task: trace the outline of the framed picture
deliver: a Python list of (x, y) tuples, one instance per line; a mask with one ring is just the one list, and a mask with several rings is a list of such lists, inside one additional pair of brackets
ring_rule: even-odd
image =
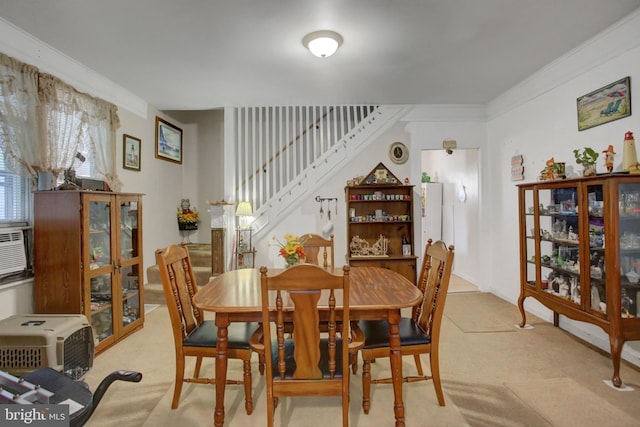
[(582, 96), (577, 99), (578, 130), (581, 131), (587, 129), (612, 121), (626, 117), (631, 115), (631, 102), (630, 77), (627, 76), (615, 82)]
[(408, 159), (409, 153), (407, 147), (401, 142), (395, 142), (391, 144), (389, 151), (389, 156), (392, 161), (397, 164), (404, 164)]
[(155, 157), (161, 159), (177, 163), (182, 164), (182, 130), (176, 126), (159, 117), (156, 116), (156, 127), (155, 150)]
[(131, 170), (140, 171), (141, 169), (141, 139), (134, 137), (130, 135), (124, 134), (123, 137), (123, 168)]

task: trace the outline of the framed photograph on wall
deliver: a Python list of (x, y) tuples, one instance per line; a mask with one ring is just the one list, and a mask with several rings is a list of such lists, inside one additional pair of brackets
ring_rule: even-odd
[(123, 137), (123, 168), (131, 170), (140, 171), (141, 169), (141, 139), (134, 137), (130, 135), (124, 134)]
[(612, 121), (620, 119), (631, 115), (631, 102), (630, 79), (628, 76), (578, 98), (577, 99), (578, 130), (581, 131)]
[(155, 150), (155, 157), (164, 160), (177, 163), (182, 164), (182, 130), (176, 126), (159, 117), (156, 116), (156, 127)]

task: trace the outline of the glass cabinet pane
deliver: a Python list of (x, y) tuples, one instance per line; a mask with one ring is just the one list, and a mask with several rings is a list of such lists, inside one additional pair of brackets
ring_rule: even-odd
[(112, 294), (112, 287), (111, 274), (105, 274), (90, 279), (91, 301), (91, 320), (95, 335), (96, 342), (99, 342), (113, 335), (113, 317)]
[(536, 247), (536, 229), (535, 212), (534, 193), (531, 189), (524, 192), (524, 204), (527, 208), (527, 211), (525, 215), (526, 245), (525, 249), (527, 262), (526, 267), (526, 282), (528, 285), (535, 286), (537, 274), (536, 263), (537, 254)]
[(138, 274), (139, 270), (138, 264), (122, 268), (122, 305), (123, 309), (122, 314), (122, 325), (126, 326), (132, 323), (136, 320), (140, 318), (140, 303), (139, 282), (140, 278)]
[(589, 220), (588, 226), (589, 238), (589, 273), (590, 287), (588, 309), (602, 314), (606, 314), (606, 299), (607, 295), (605, 271), (605, 244), (604, 242), (605, 234), (603, 185), (591, 185), (587, 187), (587, 193)]
[(110, 202), (106, 201), (89, 201), (89, 231), (90, 269), (93, 270), (111, 264), (111, 223)]
[(137, 247), (138, 235), (138, 205), (137, 201), (121, 200), (120, 205), (120, 222), (121, 238), (120, 243), (121, 259), (125, 260), (137, 257), (139, 248)]
[(541, 273), (542, 287), (546, 286), (547, 292), (576, 304), (581, 304), (580, 287), (579, 240), (578, 201), (578, 189), (573, 186), (539, 191), (541, 261), (542, 267)]
[(620, 271), (621, 299), (621, 314), (623, 318), (640, 317), (640, 311), (638, 301), (640, 293), (640, 184), (636, 183), (619, 185), (618, 201), (619, 205), (619, 219)]

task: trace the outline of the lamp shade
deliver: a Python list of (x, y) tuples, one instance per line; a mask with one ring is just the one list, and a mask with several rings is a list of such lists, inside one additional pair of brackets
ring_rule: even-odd
[(236, 212), (236, 216), (251, 216), (252, 214), (252, 208), (250, 203), (248, 202), (239, 202), (238, 205)]
[(323, 30), (310, 33), (305, 36), (302, 41), (303, 45), (314, 55), (321, 58), (329, 57), (335, 53), (340, 45), (342, 44), (343, 40), (342, 36), (338, 32), (327, 30)]

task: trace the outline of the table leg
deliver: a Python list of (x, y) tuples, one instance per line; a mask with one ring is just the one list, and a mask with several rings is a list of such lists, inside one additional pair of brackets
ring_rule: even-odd
[(395, 427), (405, 427), (404, 416), (404, 407), (402, 395), (402, 384), (403, 380), (402, 367), (402, 357), (400, 347), (400, 340), (398, 323), (399, 323), (401, 316), (400, 310), (389, 310), (388, 315), (390, 346), (390, 363), (393, 382), (394, 398)]
[(227, 357), (228, 335), (228, 330), (229, 320), (228, 316), (222, 313), (216, 313), (216, 317), (215, 322), (218, 329), (218, 337), (216, 349), (216, 359), (215, 363), (216, 377), (215, 385), (216, 391), (216, 401), (214, 415), (214, 426), (219, 427), (223, 427), (225, 414), (224, 407), (225, 388), (227, 376)]

